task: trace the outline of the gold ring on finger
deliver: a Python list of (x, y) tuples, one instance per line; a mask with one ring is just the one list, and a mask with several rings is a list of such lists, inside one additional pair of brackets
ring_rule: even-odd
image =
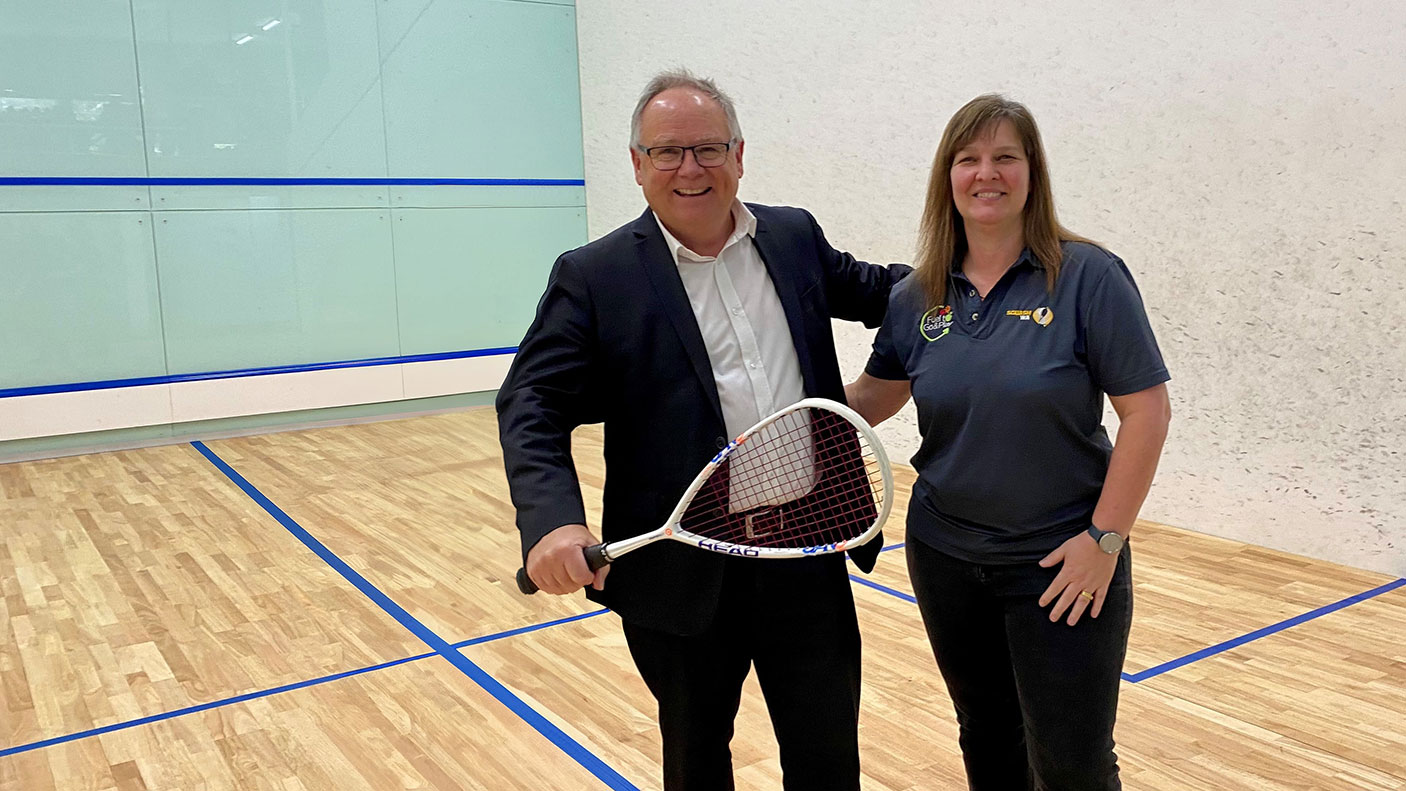
[(1091, 592), (1087, 591), (1081, 591), (1079, 596), (1083, 598), (1089, 602), (1093, 602), (1095, 597)]

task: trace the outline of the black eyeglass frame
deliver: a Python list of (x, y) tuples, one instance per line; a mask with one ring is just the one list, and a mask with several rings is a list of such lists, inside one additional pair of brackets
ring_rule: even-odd
[[(711, 142), (687, 146), (668, 145), (649, 147), (637, 146), (638, 150), (649, 158), (656, 170), (667, 171), (677, 170), (682, 166), (688, 152), (692, 152), (696, 163), (701, 167), (710, 168), (722, 166), (727, 160), (727, 154), (739, 141), (734, 138), (723, 142)], [(705, 164), (700, 160), (695, 149), (716, 146), (723, 146), (723, 158), (715, 164)], [(664, 149), (676, 149), (680, 151), (679, 160), (673, 167), (661, 167), (654, 152)]]

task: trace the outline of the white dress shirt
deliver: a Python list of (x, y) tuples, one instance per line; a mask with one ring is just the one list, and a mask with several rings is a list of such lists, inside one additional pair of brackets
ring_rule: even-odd
[[(659, 227), (672, 254), (699, 327), (708, 354), (729, 438), (734, 438), (766, 416), (805, 397), (804, 384), (789, 326), (777, 292), (753, 243), (757, 219), (740, 200), (733, 201), (734, 230), (716, 257), (702, 256), (687, 248), (659, 222)], [(791, 485), (781, 502), (807, 492), (814, 481), (804, 474), (799, 486)], [(733, 479), (749, 465), (745, 453), (733, 458)], [(737, 502), (734, 496), (732, 511), (746, 510), (766, 502)]]
[(768, 414), (805, 397), (803, 381), (787, 319), (774, 286), (752, 240), (756, 229), (756, 218), (740, 200), (733, 201), (734, 230), (717, 257), (701, 256), (680, 243), (660, 222), (659, 226), (672, 255), (688, 296), (709, 357), (728, 435), (733, 438)]

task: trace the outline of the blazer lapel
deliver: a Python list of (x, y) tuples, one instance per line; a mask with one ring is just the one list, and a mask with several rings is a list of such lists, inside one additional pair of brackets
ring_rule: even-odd
[(633, 225), (638, 261), (682, 344), (706, 394), (719, 425), (725, 424), (709, 357), (690, 302), (679, 275), (671, 253), (650, 210), (646, 211)]
[(814, 373), (808, 340), (805, 317), (797, 275), (803, 269), (794, 263), (784, 246), (776, 242), (769, 232), (766, 222), (758, 216), (754, 244), (764, 264), (784, 310), (803, 378), (805, 393), (811, 397), (820, 393)]

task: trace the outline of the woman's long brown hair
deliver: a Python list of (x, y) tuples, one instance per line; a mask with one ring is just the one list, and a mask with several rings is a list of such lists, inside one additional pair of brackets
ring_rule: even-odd
[(984, 94), (968, 102), (949, 120), (934, 158), (920, 227), (916, 266), (929, 305), (945, 304), (949, 273), (958, 266), (967, 249), (965, 229), (952, 195), (950, 172), (956, 153), (979, 137), (993, 133), (1001, 121), (1009, 121), (1022, 142), (1029, 166), (1029, 192), (1023, 214), (1024, 241), (1046, 272), (1047, 288), (1052, 291), (1058, 277), (1062, 260), (1061, 241), (1091, 241), (1064, 228), (1056, 217), (1046, 157), (1038, 128), (1028, 108), (999, 94)]

